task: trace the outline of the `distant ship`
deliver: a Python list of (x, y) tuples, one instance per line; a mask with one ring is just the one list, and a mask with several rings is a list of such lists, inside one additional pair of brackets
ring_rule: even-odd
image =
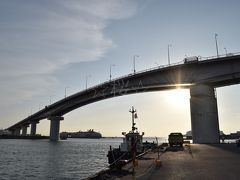
[(60, 139), (65, 140), (63, 139), (72, 138), (86, 138), (97, 139), (102, 138), (102, 137), (101, 133), (97, 132), (96, 132), (92, 129), (91, 129), (87, 131), (71, 132), (64, 132), (60, 133)]

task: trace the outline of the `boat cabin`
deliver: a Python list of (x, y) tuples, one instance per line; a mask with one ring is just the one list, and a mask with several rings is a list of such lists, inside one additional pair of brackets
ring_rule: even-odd
[(142, 141), (144, 133), (143, 132), (141, 136), (139, 133), (140, 132), (134, 132), (130, 131), (130, 132), (126, 134), (125, 132), (121, 133), (125, 136), (123, 139), (123, 143), (121, 143), (120, 148), (121, 151), (124, 152), (130, 152), (134, 149), (132, 148), (136, 148), (136, 152), (139, 153), (143, 152), (143, 146)]

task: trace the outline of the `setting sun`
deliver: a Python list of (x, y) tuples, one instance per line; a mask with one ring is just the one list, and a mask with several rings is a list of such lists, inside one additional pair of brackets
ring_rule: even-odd
[(173, 89), (175, 90), (166, 91), (165, 90), (164, 95), (166, 102), (172, 106), (176, 106), (180, 108), (184, 105), (187, 105), (185, 104), (189, 103), (189, 97), (190, 99), (189, 90), (187, 89)]

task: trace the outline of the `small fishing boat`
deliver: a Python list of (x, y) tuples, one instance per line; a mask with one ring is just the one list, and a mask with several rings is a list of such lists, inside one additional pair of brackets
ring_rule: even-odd
[(107, 155), (108, 159), (108, 162), (110, 165), (111, 166), (109, 167), (118, 165), (120, 161), (121, 162), (126, 161), (130, 159), (134, 159), (137, 155), (142, 153), (144, 152), (143, 139), (144, 132), (140, 133), (137, 128), (136, 126), (135, 128), (136, 123), (134, 121), (137, 116), (136, 110), (135, 110), (133, 106), (129, 111), (132, 115), (132, 130), (127, 133), (126, 132), (122, 132), (123, 137), (124, 135), (123, 141), (119, 147), (117, 148), (112, 148), (110, 145), (110, 150), (109, 150)]

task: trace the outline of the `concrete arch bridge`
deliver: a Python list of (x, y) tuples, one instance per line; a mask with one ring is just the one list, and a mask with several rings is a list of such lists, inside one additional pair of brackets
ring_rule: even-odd
[(36, 135), (36, 127), (40, 120), (47, 119), (51, 120), (50, 127), (50, 140), (57, 141), (59, 137), (59, 131), (60, 121), (64, 119), (63, 116), (67, 113), (88, 104), (106, 99), (129, 94), (173, 89), (177, 87), (186, 88), (190, 88), (190, 95), (191, 121), (193, 140), (194, 143), (219, 143), (219, 128), (218, 115), (217, 100), (215, 94), (215, 88), (237, 84), (240, 82), (240, 54), (234, 54), (230, 56), (222, 56), (193, 60), (187, 60), (174, 64), (166, 66), (160, 66), (156, 68), (127, 75), (95, 86), (67, 97), (50, 105), (13, 125), (7, 129), (15, 135), (19, 135), (22, 131), (22, 135), (26, 135), (28, 126), (31, 125), (31, 135)]

